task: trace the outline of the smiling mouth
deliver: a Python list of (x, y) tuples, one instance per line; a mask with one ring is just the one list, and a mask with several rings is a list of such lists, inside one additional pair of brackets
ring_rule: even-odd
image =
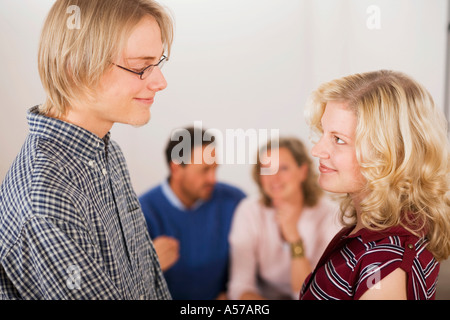
[(320, 164), (319, 167), (319, 171), (322, 173), (330, 173), (337, 172), (337, 170), (335, 170), (326, 166), (322, 164)]
[(154, 102), (154, 98), (133, 98), (137, 101), (145, 104), (152, 104)]
[(271, 187), (270, 187), (272, 191), (278, 191), (283, 189), (283, 186), (278, 184), (276, 185), (271, 185)]

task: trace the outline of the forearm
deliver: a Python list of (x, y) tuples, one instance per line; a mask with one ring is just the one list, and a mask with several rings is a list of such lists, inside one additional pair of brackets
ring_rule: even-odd
[(305, 255), (305, 252), (301, 238), (300, 237), (294, 242), (290, 242), (291, 252), (291, 287), (294, 292), (299, 292), (305, 279), (309, 275), (312, 270), (311, 265), (308, 259)]
[(298, 257), (296, 258), (292, 257), (291, 260), (291, 283), (292, 291), (295, 292), (299, 292), (307, 276), (311, 273), (312, 269), (310, 263), (306, 257)]
[(265, 298), (259, 294), (254, 292), (248, 291), (243, 293), (242, 293), (240, 297), (240, 300), (266, 300), (266, 298)]

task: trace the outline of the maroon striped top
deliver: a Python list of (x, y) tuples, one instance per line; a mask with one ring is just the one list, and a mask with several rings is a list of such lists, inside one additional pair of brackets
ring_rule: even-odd
[(407, 296), (408, 300), (434, 299), (440, 265), (426, 248), (426, 239), (415, 236), (401, 226), (386, 229), (381, 232), (371, 231), (364, 228), (349, 236), (353, 227), (344, 228), (335, 236), (328, 246), (317, 265), (313, 273), (308, 276), (303, 285), (300, 295), (300, 300), (357, 300), (370, 288), (380, 286), (379, 281), (399, 267), (407, 273)]

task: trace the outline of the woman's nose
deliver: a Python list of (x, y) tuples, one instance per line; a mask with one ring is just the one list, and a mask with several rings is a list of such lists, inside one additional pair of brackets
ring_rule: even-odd
[(316, 158), (324, 159), (329, 158), (329, 154), (326, 148), (323, 137), (319, 140), (319, 142), (314, 145), (311, 150), (311, 153), (313, 157), (318, 157)]

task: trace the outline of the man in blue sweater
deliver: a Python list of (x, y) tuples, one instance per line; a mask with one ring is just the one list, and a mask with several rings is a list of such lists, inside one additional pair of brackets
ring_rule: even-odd
[[(239, 202), (245, 197), (244, 193), (237, 188), (223, 183), (216, 182), (216, 173), (217, 165), (214, 160), (214, 145), (211, 139), (205, 138), (205, 130), (190, 127), (182, 130), (188, 134), (184, 136), (182, 141), (176, 141), (170, 140), (166, 148), (166, 158), (170, 171), (170, 177), (159, 185), (148, 191), (139, 198), (156, 251), (170, 291), (174, 299), (188, 299), (199, 300), (224, 299), (228, 280), (229, 249), (228, 236), (234, 211)], [(178, 150), (181, 143), (183, 145), (182, 154)]]

